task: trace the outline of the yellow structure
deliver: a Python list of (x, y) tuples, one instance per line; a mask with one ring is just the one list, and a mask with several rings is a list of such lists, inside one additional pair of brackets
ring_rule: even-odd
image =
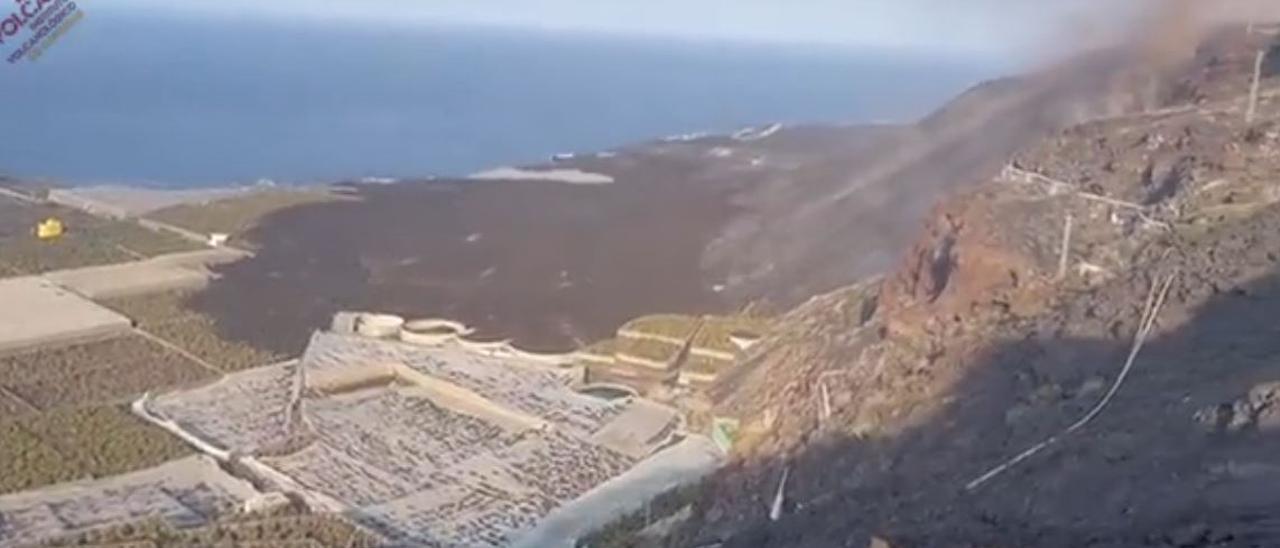
[(36, 228), (36, 234), (39, 239), (44, 240), (52, 240), (60, 237), (65, 233), (65, 228), (63, 224), (59, 219), (51, 217), (39, 223)]

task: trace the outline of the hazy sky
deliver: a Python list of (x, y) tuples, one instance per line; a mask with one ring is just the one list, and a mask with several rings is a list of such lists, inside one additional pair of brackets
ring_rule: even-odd
[[(942, 49), (962, 53), (1026, 55), (1059, 37), (1098, 31), (1104, 20), (1114, 22), (1118, 6), (1146, 0), (269, 0), (92, 0), (90, 9), (159, 10), (244, 17), (315, 18), (359, 24), (391, 24), (450, 23), (722, 39), (734, 39), (899, 48), (933, 51)], [(1105, 20), (1095, 16), (1106, 12)]]

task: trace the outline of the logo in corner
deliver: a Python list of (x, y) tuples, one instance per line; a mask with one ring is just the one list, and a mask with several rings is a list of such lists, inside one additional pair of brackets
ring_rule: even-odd
[(11, 65), (23, 60), (36, 61), (55, 43), (84, 17), (84, 13), (74, 0), (14, 0), (14, 10), (0, 21), (0, 50), (8, 51), (7, 60)]

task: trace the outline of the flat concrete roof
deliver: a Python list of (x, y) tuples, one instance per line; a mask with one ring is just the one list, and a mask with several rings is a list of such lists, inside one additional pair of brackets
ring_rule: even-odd
[(125, 317), (66, 290), (47, 280), (37, 277), (23, 277), (0, 280), (0, 354), (42, 346), (127, 333), (132, 327), (131, 321)]

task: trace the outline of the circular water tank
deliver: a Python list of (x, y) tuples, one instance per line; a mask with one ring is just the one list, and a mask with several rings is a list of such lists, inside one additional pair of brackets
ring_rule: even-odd
[(456, 339), (460, 336), (470, 333), (466, 326), (458, 322), (438, 319), (423, 319), (407, 322), (402, 325), (399, 334), (401, 341), (409, 343), (430, 346), (437, 346)]
[(393, 315), (379, 314), (363, 314), (358, 319), (356, 325), (356, 332), (361, 335), (372, 338), (392, 338), (399, 334), (402, 328), (405, 324), (405, 320), (401, 317)]
[(585, 386), (577, 390), (578, 393), (588, 396), (607, 401), (615, 401), (638, 397), (638, 392), (633, 388), (621, 385), (600, 383)]
[(468, 335), (460, 341), (463, 346), (472, 351), (482, 353), (494, 355), (508, 353), (510, 350), (510, 340), (508, 339), (496, 336), (482, 336)]

